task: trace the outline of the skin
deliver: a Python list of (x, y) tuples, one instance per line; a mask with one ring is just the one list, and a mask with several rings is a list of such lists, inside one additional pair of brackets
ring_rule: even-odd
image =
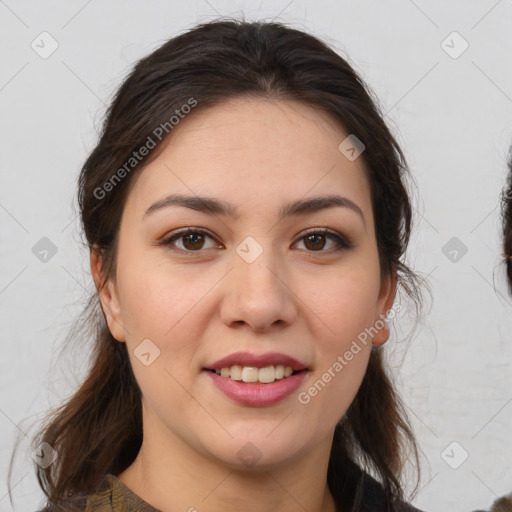
[[(134, 373), (143, 395), (143, 445), (134, 463), (117, 476), (141, 498), (163, 511), (196, 509), (200, 511), (335, 511), (335, 505), (326, 483), (327, 467), (334, 429), (356, 395), (367, 367), (371, 346), (384, 344), (390, 335), (387, 325), (306, 405), (299, 403), (298, 393), (305, 391), (346, 351), (361, 332), (372, 325), (391, 308), (395, 293), (395, 279), (380, 273), (369, 185), (362, 157), (350, 162), (337, 148), (347, 135), (342, 126), (327, 114), (296, 101), (240, 98), (195, 111), (178, 124), (162, 152), (142, 170), (129, 194), (121, 220), (116, 274), (99, 293), (110, 331), (119, 342), (126, 343)], [(263, 407), (241, 406), (218, 391), (202, 368), (236, 351), (282, 352), (307, 364), (308, 374), (298, 391), (275, 405)], [(143, 216), (150, 205), (172, 193), (204, 195), (231, 202), (241, 212), (238, 220), (174, 205)], [(347, 207), (335, 207), (277, 221), (280, 208), (290, 201), (334, 193), (349, 199), (361, 209), (362, 215)], [(352, 241), (353, 247), (335, 251), (336, 241), (327, 236), (317, 241), (303, 238), (306, 229), (327, 227)], [(202, 228), (213, 234), (197, 241), (176, 239), (173, 248), (157, 242), (186, 227)], [(147, 367), (134, 354), (134, 349), (147, 337), (160, 349), (160, 355)], [(253, 263), (246, 262), (235, 250), (249, 236), (255, 239), (263, 251)], [(262, 459), (248, 468), (236, 454), (249, 441), (258, 449)], [(100, 281), (100, 259), (91, 251), (91, 270), (97, 286)]]

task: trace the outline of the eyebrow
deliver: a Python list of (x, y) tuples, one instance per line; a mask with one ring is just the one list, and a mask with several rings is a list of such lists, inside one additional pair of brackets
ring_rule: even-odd
[[(233, 205), (227, 202), (210, 197), (200, 196), (191, 196), (179, 194), (171, 194), (156, 202), (147, 209), (143, 217), (145, 218), (155, 212), (169, 207), (178, 206), (189, 208), (198, 211), (206, 213), (231, 217), (236, 220), (240, 218), (240, 214), (237, 208)], [(350, 209), (360, 216), (364, 225), (366, 225), (364, 216), (360, 207), (350, 199), (337, 195), (328, 195), (324, 196), (318, 196), (294, 201), (282, 207), (279, 213), (279, 220), (289, 217), (313, 213), (336, 207), (341, 207)]]

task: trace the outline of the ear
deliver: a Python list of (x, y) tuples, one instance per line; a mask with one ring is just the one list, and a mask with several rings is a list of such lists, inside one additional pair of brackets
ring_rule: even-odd
[(397, 274), (395, 268), (394, 270), (385, 275), (381, 280), (381, 286), (378, 299), (377, 308), (378, 317), (375, 320), (375, 328), (379, 330), (372, 340), (372, 345), (377, 346), (381, 346), (389, 339), (390, 333), (389, 326), (385, 319), (385, 317), (391, 308), (395, 299), (397, 282)]
[(103, 283), (102, 267), (102, 261), (100, 253), (96, 246), (90, 250), (90, 262), (91, 272), (100, 300), (104, 317), (111, 333), (114, 338), (121, 342), (126, 341), (126, 333), (122, 319), (121, 309), (115, 284), (111, 278), (105, 283)]

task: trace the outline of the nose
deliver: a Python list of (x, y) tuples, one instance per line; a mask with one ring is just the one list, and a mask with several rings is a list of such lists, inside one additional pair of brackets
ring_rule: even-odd
[(255, 332), (266, 332), (276, 329), (282, 329), (294, 323), (297, 317), (297, 298), (293, 291), (293, 284), (290, 277), (272, 255), (270, 249), (266, 249), (250, 264), (237, 254), (234, 255), (234, 267), (224, 281), (225, 291), (220, 313), (223, 321), (228, 327), (235, 327), (246, 326)]

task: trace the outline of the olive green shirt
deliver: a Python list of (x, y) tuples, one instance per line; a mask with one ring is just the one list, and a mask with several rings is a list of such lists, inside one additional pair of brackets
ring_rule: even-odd
[[(107, 474), (104, 479), (98, 490), (88, 498), (84, 512), (162, 512), (146, 502), (125, 485), (120, 479), (111, 474)], [(512, 512), (512, 493), (508, 495), (496, 500), (492, 508), (489, 512)], [(398, 508), (406, 512), (422, 512), (406, 503), (402, 503)], [(369, 510), (364, 505), (360, 509)], [(485, 512), (483, 511), (474, 511), (477, 512)]]
[(87, 503), (84, 512), (162, 512), (143, 500), (130, 489), (118, 478), (111, 474), (107, 474), (98, 490), (87, 499)]
[[(94, 493), (82, 497), (71, 506), (65, 503), (44, 509), (38, 512), (162, 512), (146, 502), (129, 488), (118, 478), (112, 474), (107, 474), (103, 479), (100, 485)], [(384, 512), (386, 509), (382, 487), (372, 478), (365, 475), (359, 482), (356, 492), (356, 500), (351, 512)], [(399, 502), (396, 507), (396, 512), (422, 512), (404, 502)]]
[[(162, 512), (146, 502), (129, 488), (118, 478), (112, 474), (107, 474), (98, 488), (94, 493), (87, 496), (82, 504), (77, 503), (78, 508), (69, 508), (65, 505), (61, 507), (50, 507), (38, 512), (71, 512), (71, 510), (79, 512)], [(370, 487), (365, 487), (364, 492), (362, 484), (358, 486), (359, 499), (358, 499), (353, 511), (364, 512), (374, 512), (386, 510), (381, 501), (382, 497), (380, 486), (376, 486), (374, 479), (369, 478)], [(512, 512), (512, 493), (496, 500), (489, 512)], [(406, 503), (402, 502), (396, 507), (399, 512), (422, 512)], [(478, 510), (474, 512), (486, 512)]]

